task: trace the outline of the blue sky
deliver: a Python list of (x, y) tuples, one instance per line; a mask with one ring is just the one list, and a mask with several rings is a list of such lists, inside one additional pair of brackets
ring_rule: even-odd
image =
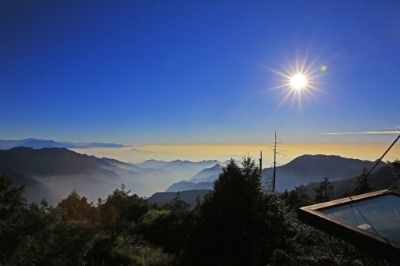
[[(0, 114), (1, 127), (0, 139), (15, 139), (31, 137), (70, 141), (96, 141), (129, 144), (243, 144), (269, 142), (275, 129), (285, 143), (390, 143), (395, 134), (347, 134), (333, 135), (320, 133), (343, 132), (399, 131), (400, 122), (399, 88), (400, 80), (400, 3), (396, 1), (96, 1), (6, 1), (0, 2), (0, 93), (1, 97)], [(282, 84), (281, 78), (270, 69), (283, 72), (295, 65), (296, 58), (302, 60), (307, 56), (307, 67), (316, 73), (323, 64), (329, 68), (318, 77), (310, 98), (298, 103), (290, 100), (283, 103), (284, 91), (272, 88)]]

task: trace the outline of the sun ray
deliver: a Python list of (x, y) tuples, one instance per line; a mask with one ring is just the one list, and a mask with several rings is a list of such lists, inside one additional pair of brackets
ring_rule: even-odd
[(298, 57), (294, 60), (293, 64), (282, 67), (282, 70), (267, 68), (273, 73), (277, 75), (278, 79), (278, 84), (268, 89), (281, 92), (278, 94), (281, 98), (278, 105), (278, 109), (280, 107), (288, 101), (296, 105), (301, 109), (304, 101), (312, 100), (317, 92), (323, 92), (320, 87), (321, 77), (327, 74), (322, 70), (321, 72), (316, 60), (309, 61), (308, 54), (302, 58)]

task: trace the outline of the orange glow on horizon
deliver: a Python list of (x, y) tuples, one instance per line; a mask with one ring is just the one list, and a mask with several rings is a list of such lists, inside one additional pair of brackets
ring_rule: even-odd
[[(251, 145), (147, 145), (143, 146), (118, 148), (102, 148), (80, 149), (75, 149), (75, 151), (99, 157), (107, 157), (126, 162), (140, 162), (151, 159), (170, 161), (179, 159), (192, 161), (213, 160), (225, 161), (231, 158), (239, 160), (245, 156), (249, 155), (258, 160), (260, 150), (262, 149), (266, 168), (272, 161), (272, 151), (269, 144), (253, 144)], [(338, 155), (343, 157), (374, 161), (378, 159), (383, 153), (387, 149), (388, 145), (376, 144), (363, 145), (359, 144), (288, 144), (279, 146), (284, 152), (285, 156), (281, 155), (278, 156), (278, 161), (280, 165), (287, 163), (297, 157), (306, 154), (315, 154)], [(400, 158), (400, 146), (396, 144), (383, 160), (390, 161)]]

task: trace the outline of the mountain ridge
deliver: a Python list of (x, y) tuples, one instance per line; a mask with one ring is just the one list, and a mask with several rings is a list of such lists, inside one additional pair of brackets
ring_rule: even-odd
[[(338, 180), (345, 179), (357, 176), (362, 172), (363, 168), (370, 168), (375, 163), (371, 161), (343, 157), (336, 155), (328, 155), (320, 154), (314, 155), (306, 154), (296, 158), (284, 165), (277, 167), (277, 173), (276, 190), (281, 191), (293, 189), (294, 187), (307, 184), (311, 182), (317, 182), (323, 179), (323, 177), (330, 177), (331, 180)], [(195, 188), (198, 183), (203, 182), (202, 188), (212, 189), (212, 183), (218, 176), (222, 169), (223, 168), (214, 166), (215, 168), (204, 169), (193, 177), (187, 180), (181, 180), (180, 182), (172, 184), (166, 191), (171, 192), (177, 192), (177, 189), (192, 190)], [(268, 184), (271, 180), (273, 168), (263, 168), (263, 182)], [(386, 165), (385, 163), (381, 162), (378, 167), (378, 169)], [(203, 183), (208, 182), (208, 187)], [(181, 182), (183, 181), (188, 183)]]
[(48, 148), (66, 148), (70, 149), (77, 148), (118, 148), (127, 147), (126, 145), (111, 143), (102, 143), (96, 142), (84, 143), (62, 142), (58, 142), (53, 140), (49, 140), (32, 138), (26, 138), (28, 139), (14, 140), (0, 140), (0, 150), (6, 150), (11, 149), (17, 147), (27, 147), (35, 149)]
[(36, 192), (37, 196), (28, 198), (31, 200), (36, 200), (42, 197), (41, 189), (52, 191), (43, 196), (54, 195), (48, 200), (54, 202), (63, 198), (74, 190), (94, 201), (99, 197), (105, 197), (118, 187), (123, 183), (134, 193), (144, 196), (152, 194), (163, 189), (176, 180), (172, 174), (162, 169), (142, 169), (134, 165), (107, 158), (99, 158), (75, 152), (65, 148), (50, 148), (36, 149), (24, 147), (19, 147), (8, 150), (0, 150), (0, 173), (13, 176), (13, 183), (19, 185), (26, 183), (27, 194), (32, 195)]
[[(104, 197), (124, 183), (127, 188), (140, 196), (149, 196), (161, 191), (167, 191), (173, 193), (190, 190), (212, 190), (214, 181), (222, 170), (223, 166), (220, 162), (213, 165), (216, 161), (212, 160), (196, 162), (177, 160), (169, 162), (159, 161), (163, 163), (164, 168), (143, 168), (136, 164), (131, 164), (108, 158), (100, 158), (75, 152), (65, 148), (50, 148), (36, 149), (24, 147), (19, 147), (8, 150), (0, 150), (0, 174), (6, 174), (14, 177), (13, 182), (15, 186), (26, 185), (28, 200), (40, 201), (42, 197), (46, 197), (53, 203), (65, 197), (74, 190), (95, 202), (100, 197)], [(277, 191), (290, 190), (297, 186), (320, 182), (326, 175), (333, 182), (355, 177), (360, 175), (363, 168), (372, 166), (373, 162), (328, 155), (303, 155), (284, 165), (277, 168)], [(267, 182), (272, 169), (267, 167), (263, 172), (263, 183)], [(197, 169), (201, 169), (186, 180), (182, 180), (181, 176)], [(379, 169), (387, 165), (383, 163), (377, 168)]]
[(161, 206), (165, 204), (167, 204), (174, 200), (175, 198), (179, 197), (179, 199), (187, 203), (192, 206), (196, 205), (198, 201), (203, 201), (204, 197), (211, 192), (209, 191), (211, 190), (188, 190), (190, 191), (174, 192), (158, 192), (149, 197), (147, 200), (150, 204), (156, 204)]

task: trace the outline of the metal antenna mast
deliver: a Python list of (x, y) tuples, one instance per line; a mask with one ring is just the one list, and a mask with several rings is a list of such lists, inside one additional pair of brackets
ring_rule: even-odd
[(262, 181), (262, 151), (260, 151), (259, 167), (260, 169), (260, 177)]
[(274, 133), (275, 136), (274, 141), (274, 147), (273, 152), (274, 156), (273, 169), (272, 188), (272, 192), (275, 192), (276, 178), (276, 155), (277, 151), (276, 147), (277, 143), (276, 138), (276, 130)]

